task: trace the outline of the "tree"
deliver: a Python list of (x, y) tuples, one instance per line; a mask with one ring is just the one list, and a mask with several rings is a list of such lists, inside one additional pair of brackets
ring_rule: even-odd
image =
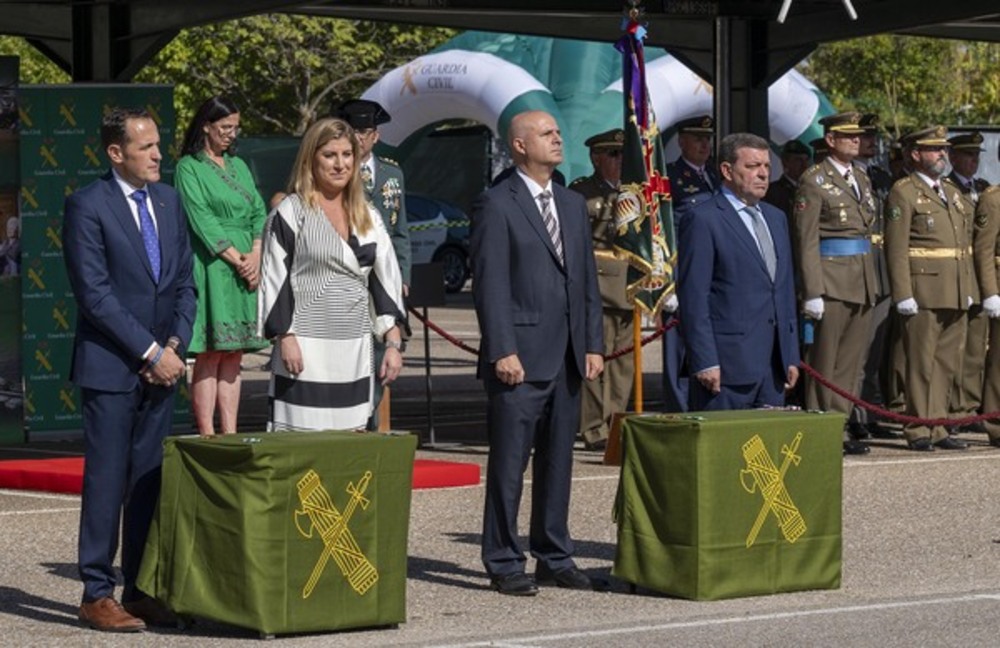
[(11, 56), (18, 56), (20, 60), (20, 84), (49, 84), (68, 83), (71, 76), (64, 71), (21, 37), (7, 36), (0, 36), (0, 55)]
[(969, 76), (960, 72), (967, 44), (949, 40), (891, 35), (879, 35), (870, 37), (823, 44), (800, 67), (800, 71), (808, 77), (825, 93), (839, 110), (855, 110), (878, 113), (892, 136), (897, 137), (906, 131), (926, 124), (955, 123), (963, 114), (971, 88)]
[(185, 30), (155, 57), (136, 77), (136, 81), (174, 84), (179, 130), (183, 129), (202, 100), (216, 94), (228, 95), (240, 106), (243, 130), (255, 135), (276, 133), (300, 135), (318, 117), (327, 114), (343, 100), (357, 96), (386, 72), (431, 49), (454, 35), (453, 30), (280, 14), (257, 16)]

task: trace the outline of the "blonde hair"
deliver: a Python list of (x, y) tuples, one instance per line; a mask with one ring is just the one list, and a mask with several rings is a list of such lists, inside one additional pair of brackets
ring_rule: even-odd
[(359, 147), (355, 132), (347, 122), (334, 118), (323, 118), (312, 124), (303, 136), (292, 171), (288, 186), (288, 193), (296, 193), (310, 207), (319, 209), (315, 179), (313, 170), (316, 152), (332, 140), (346, 139), (350, 142), (353, 155), (353, 169), (343, 195), (344, 206), (352, 231), (358, 234), (366, 234), (373, 226), (369, 210), (360, 179), (360, 162)]

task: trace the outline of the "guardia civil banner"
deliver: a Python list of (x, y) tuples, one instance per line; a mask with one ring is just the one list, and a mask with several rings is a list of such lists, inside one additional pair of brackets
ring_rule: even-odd
[(166, 440), (160, 500), (148, 538), (137, 583), (139, 589), (166, 602), (177, 613), (216, 620), (268, 634), (317, 631), (396, 624), (405, 621), (408, 522), (416, 436), (347, 432), (272, 433), (227, 435), (211, 438), (171, 437)]
[(618, 541), (612, 573), (623, 580), (680, 597), (703, 600), (810, 589), (838, 588), (841, 580), (841, 496), (843, 415), (773, 410), (746, 410), (674, 415), (631, 416), (624, 421), (621, 477), (615, 505)]
[[(20, 182), (19, 198), (22, 232), (21, 288), (23, 329), (21, 339), (24, 386), (24, 427), (37, 440), (39, 433), (81, 429), (82, 423), (78, 390), (68, 381), (77, 310), (65, 269), (61, 241), (64, 200), (69, 194), (101, 177), (110, 167), (100, 143), (100, 120), (113, 105), (146, 107), (158, 125), (164, 156), (162, 164), (164, 182), (171, 181), (175, 159), (167, 153), (174, 138), (174, 115), (172, 89), (164, 85), (96, 85), (23, 86), (20, 90)], [(188, 420), (189, 400), (186, 385), (180, 387), (174, 421), (182, 425)]]

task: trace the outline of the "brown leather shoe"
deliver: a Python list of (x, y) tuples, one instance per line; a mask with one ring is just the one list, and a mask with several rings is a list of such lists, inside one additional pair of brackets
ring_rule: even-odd
[(123, 603), (124, 609), (130, 614), (144, 621), (147, 625), (159, 627), (177, 627), (179, 621), (177, 616), (163, 603), (157, 599), (147, 596), (136, 600)]
[(91, 602), (82, 602), (78, 615), (79, 619), (94, 629), (107, 632), (141, 632), (147, 627), (143, 620), (130, 614), (112, 597), (104, 597)]

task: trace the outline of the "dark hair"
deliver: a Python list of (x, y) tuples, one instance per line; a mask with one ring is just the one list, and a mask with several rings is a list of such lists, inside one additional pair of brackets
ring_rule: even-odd
[(738, 156), (737, 151), (743, 148), (747, 148), (759, 150), (770, 150), (768, 143), (765, 139), (757, 135), (750, 133), (733, 133), (724, 137), (720, 143), (719, 148), (719, 163), (727, 162), (731, 164), (735, 164)]
[(114, 144), (123, 147), (127, 144), (128, 137), (126, 128), (128, 120), (137, 119), (153, 119), (147, 109), (126, 107), (114, 107), (106, 114), (102, 120), (100, 131), (102, 145), (105, 149)]
[(240, 111), (228, 98), (221, 96), (213, 96), (204, 102), (199, 108), (185, 133), (181, 151), (181, 155), (193, 155), (199, 152), (204, 148), (205, 142), (204, 126), (215, 122)]

